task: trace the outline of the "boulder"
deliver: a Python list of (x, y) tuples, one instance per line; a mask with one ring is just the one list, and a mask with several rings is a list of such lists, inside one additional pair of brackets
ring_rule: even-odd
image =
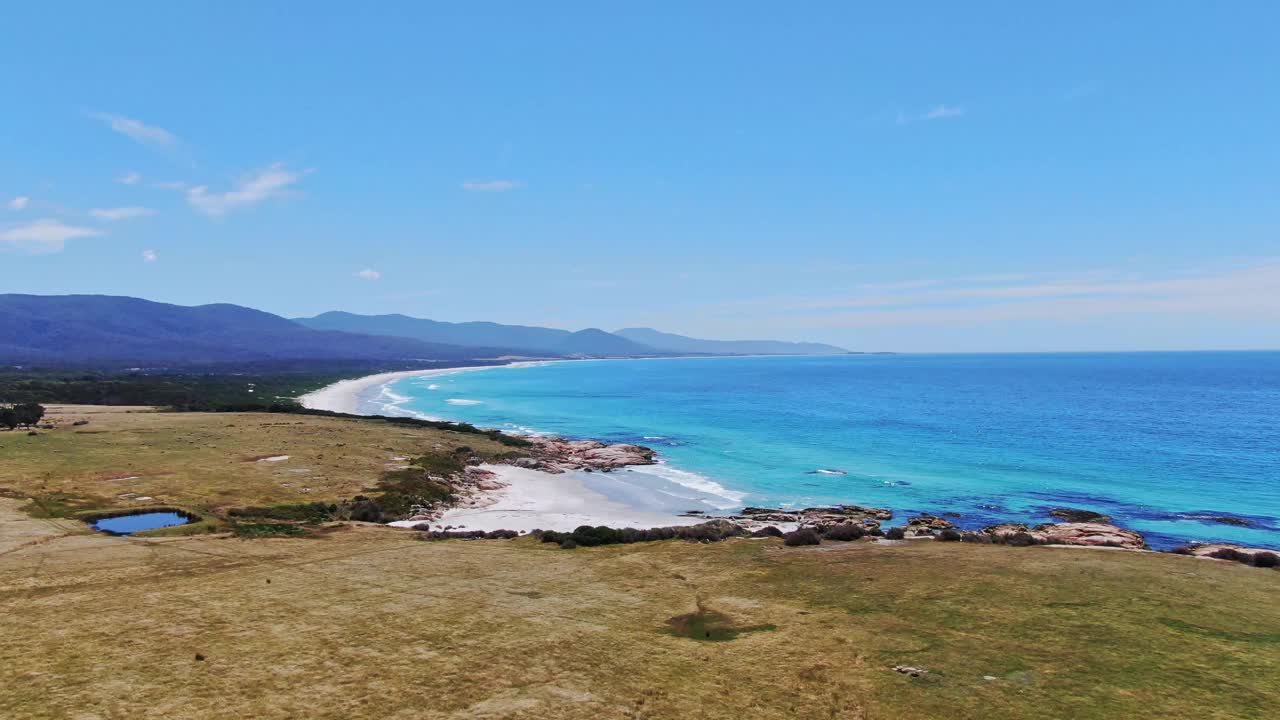
[(954, 527), (953, 523), (947, 519), (926, 514), (914, 517), (908, 519), (907, 524), (908, 528), (922, 529), (927, 531), (950, 529)]
[(1053, 508), (1047, 513), (1052, 517), (1069, 522), (1076, 523), (1108, 523), (1112, 520), (1110, 517), (1094, 511), (1071, 508)]
[(1116, 547), (1131, 549), (1146, 549), (1146, 542), (1138, 532), (1103, 523), (1057, 523), (1037, 526), (1035, 532), (1043, 534), (1046, 544)]
[(608, 471), (627, 466), (656, 464), (656, 454), (652, 449), (632, 444), (620, 444), (610, 445), (601, 442), (588, 440), (571, 441), (560, 438), (530, 438), (532, 457), (517, 459), (514, 464), (554, 473), (559, 473), (576, 470)]
[(1007, 541), (1017, 535), (1027, 534), (1038, 544), (1050, 544), (1084, 546), (1117, 547), (1129, 549), (1146, 549), (1146, 542), (1139, 533), (1103, 523), (1048, 523), (1031, 528), (1024, 524), (1006, 523), (985, 528), (982, 532), (989, 535), (998, 542)]

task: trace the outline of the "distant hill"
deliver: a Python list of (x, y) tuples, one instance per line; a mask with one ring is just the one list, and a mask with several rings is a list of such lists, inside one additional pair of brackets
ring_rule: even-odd
[(565, 330), (537, 327), (501, 324), (490, 322), (469, 322), (455, 323), (415, 318), (400, 314), (378, 315), (360, 315), (338, 311), (332, 311), (308, 318), (295, 318), (294, 321), (311, 328), (410, 338), (424, 341), (464, 346), (497, 346), (517, 348), (532, 352), (547, 353), (559, 353), (561, 344), (566, 342), (573, 333)]
[(666, 333), (647, 328), (632, 328), (610, 333), (595, 328), (576, 332), (550, 328), (480, 322), (446, 322), (415, 318), (399, 314), (368, 316), (336, 311), (294, 320), (311, 328), (393, 336), (458, 345), (478, 345), (522, 348), (530, 351), (579, 356), (610, 357), (625, 356), (687, 355), (802, 354), (844, 354), (846, 350), (831, 345), (760, 340), (744, 341), (704, 340)]
[(378, 335), (315, 330), (265, 312), (228, 304), (185, 307), (126, 297), (81, 295), (47, 296), (0, 294), (0, 363), (82, 365), (97, 363), (125, 363), (149, 366), (195, 365), (276, 360), (446, 360), (459, 361), (510, 354), (510, 349), (460, 346)]
[(558, 352), (567, 355), (606, 356), (651, 356), (665, 354), (653, 348), (599, 329), (591, 328), (571, 333), (556, 346)]
[(818, 343), (773, 341), (769, 340), (704, 340), (663, 332), (649, 328), (627, 328), (613, 332), (613, 334), (664, 352), (683, 354), (752, 355), (797, 354), (847, 354), (847, 350), (835, 346)]
[(370, 316), (335, 311), (308, 318), (298, 318), (294, 321), (311, 328), (392, 336), (465, 346), (479, 345), (518, 348), (527, 353), (597, 357), (644, 356), (664, 354), (657, 350), (598, 329), (590, 329), (573, 332), (559, 329), (481, 322), (467, 322), (455, 323), (415, 318), (398, 314)]

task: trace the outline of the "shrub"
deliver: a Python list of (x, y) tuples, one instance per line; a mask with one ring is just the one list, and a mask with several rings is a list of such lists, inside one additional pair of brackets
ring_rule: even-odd
[(823, 539), (838, 541), (852, 541), (860, 539), (866, 534), (862, 526), (852, 523), (843, 523), (827, 528), (823, 535)]
[(1006, 537), (1005, 544), (1016, 547), (1025, 547), (1037, 544), (1035, 537), (1026, 532), (1018, 532)]
[(784, 535), (784, 544), (791, 547), (812, 545), (816, 545), (820, 544), (821, 540), (816, 532), (810, 528), (801, 528), (793, 532)]
[(383, 515), (382, 510), (378, 503), (371, 499), (364, 496), (357, 496), (352, 502), (348, 512), (349, 518), (354, 521), (369, 522), (379, 523), (383, 521)]
[(230, 517), (243, 517), (314, 522), (323, 522), (334, 518), (338, 513), (338, 506), (334, 504), (328, 504), (320, 502), (287, 504), (282, 505), (235, 508), (227, 512)]
[(237, 523), (232, 525), (233, 534), (237, 537), (244, 538), (287, 537), (296, 537), (305, 535), (307, 531), (296, 525), (280, 523)]
[(884, 538), (891, 540), (901, 540), (905, 538), (905, 530), (900, 527), (893, 527), (884, 532)]
[(560, 542), (560, 549), (574, 549), (578, 547), (578, 545), (572, 537), (568, 537)]
[(780, 538), (784, 536), (784, 534), (780, 529), (775, 526), (770, 525), (756, 530), (751, 533), (751, 537), (773, 537)]
[(938, 540), (946, 542), (962, 541), (962, 536), (960, 532), (953, 528), (948, 528), (941, 531), (941, 532), (937, 537)]
[(1248, 556), (1242, 554), (1233, 548), (1220, 548), (1210, 553), (1208, 557), (1239, 562), (1248, 562)]
[(1256, 567), (1265, 568), (1273, 568), (1280, 564), (1280, 556), (1271, 552), (1259, 552), (1254, 554), (1253, 563)]

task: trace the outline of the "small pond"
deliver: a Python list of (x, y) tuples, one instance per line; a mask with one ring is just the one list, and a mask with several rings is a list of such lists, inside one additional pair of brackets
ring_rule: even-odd
[(198, 517), (184, 513), (171, 511), (147, 512), (99, 519), (90, 523), (93, 528), (106, 533), (116, 535), (126, 535), (142, 531), (187, 524), (196, 521)]

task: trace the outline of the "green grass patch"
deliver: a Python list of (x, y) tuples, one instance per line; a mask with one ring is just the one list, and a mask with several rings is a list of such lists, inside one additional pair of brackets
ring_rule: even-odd
[(298, 525), (283, 523), (235, 523), (230, 528), (236, 537), (248, 539), (256, 539), (276, 537), (302, 537), (308, 534), (305, 528)]

